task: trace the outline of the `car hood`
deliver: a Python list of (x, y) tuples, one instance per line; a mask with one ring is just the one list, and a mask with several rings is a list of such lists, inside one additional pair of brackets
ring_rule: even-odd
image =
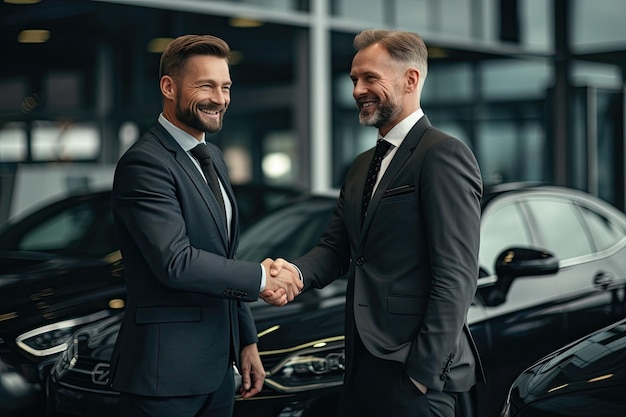
[(84, 259), (65, 257), (47, 253), (10, 251), (0, 251), (0, 334), (15, 332), (78, 315), (91, 310), (94, 300), (101, 298), (103, 294), (113, 297), (124, 297), (125, 289), (122, 271), (121, 258), (116, 254), (103, 258)]
[(304, 293), (293, 302), (281, 307), (271, 306), (260, 300), (256, 302), (251, 306), (259, 335), (258, 351), (269, 351), (292, 348), (307, 343), (311, 343), (320, 340), (344, 335), (345, 291), (345, 280), (339, 280), (322, 290), (315, 290)]
[[(344, 328), (345, 280), (329, 286), (325, 291), (313, 291), (307, 292), (298, 297), (297, 302), (290, 303), (283, 307), (274, 307), (260, 300), (250, 304), (254, 315), (259, 338), (258, 347), (260, 351), (272, 351), (292, 348), (315, 340), (344, 335)], [(74, 342), (67, 355), (77, 355), (97, 361), (109, 361), (121, 324), (123, 313), (121, 313), (82, 328), (73, 337)]]
[(600, 330), (545, 357), (526, 370), (517, 378), (510, 391), (512, 402), (521, 407), (537, 401), (545, 400), (560, 396), (568, 396), (580, 391), (603, 389), (609, 387), (626, 386), (626, 319)]
[(33, 280), (45, 277), (45, 272), (63, 270), (79, 266), (83, 266), (92, 264), (99, 265), (107, 262), (102, 259), (80, 259), (68, 257), (63, 257), (55, 254), (39, 252), (0, 250), (0, 288), (6, 287), (14, 284), (28, 281), (29, 286)]

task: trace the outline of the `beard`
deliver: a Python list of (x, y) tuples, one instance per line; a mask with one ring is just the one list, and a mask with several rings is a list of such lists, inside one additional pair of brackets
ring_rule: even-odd
[[(221, 111), (221, 108), (214, 106), (197, 106), (193, 108), (187, 107), (182, 107), (178, 104), (176, 107), (176, 116), (178, 120), (191, 128), (209, 133), (215, 133), (221, 130), (223, 122), (223, 113), (219, 113), (220, 115), (219, 120), (210, 120), (208, 121), (204, 119), (198, 114), (201, 110), (216, 111)], [(178, 102), (180, 104), (180, 97)]]
[(379, 100), (379, 103), (373, 111), (368, 111), (368, 108), (361, 108), (359, 114), (359, 121), (362, 126), (372, 126), (378, 128), (388, 125), (392, 121), (400, 114), (402, 110), (399, 98), (399, 93), (395, 96), (399, 99), (392, 99), (385, 102)]

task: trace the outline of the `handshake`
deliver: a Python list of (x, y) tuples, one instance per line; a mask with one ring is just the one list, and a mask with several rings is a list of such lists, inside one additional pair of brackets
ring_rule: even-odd
[(274, 260), (267, 258), (260, 264), (265, 268), (266, 274), (266, 285), (264, 291), (260, 293), (260, 297), (267, 303), (277, 306), (282, 306), (294, 300), (301, 292), (304, 285), (301, 279), (299, 272), (294, 265), (281, 258)]

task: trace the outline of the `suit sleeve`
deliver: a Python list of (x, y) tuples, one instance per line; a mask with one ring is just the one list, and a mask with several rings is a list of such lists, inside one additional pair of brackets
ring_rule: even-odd
[(141, 259), (160, 283), (171, 288), (225, 298), (234, 298), (244, 301), (255, 301), (258, 297), (261, 274), (258, 263), (227, 259), (227, 249), (222, 243), (213, 219), (208, 213), (197, 191), (171, 154), (166, 153), (157, 145), (146, 142), (123, 155), (118, 164), (114, 180), (112, 203), (114, 216), (120, 240), (126, 250), (134, 255), (132, 259)]
[(304, 291), (314, 288), (323, 288), (339, 277), (342, 276), (348, 272), (350, 247), (343, 215), (344, 190), (342, 189), (334, 211), (327, 227), (323, 233), (317, 245), (306, 254), (292, 261), (301, 271), (304, 281)]
[(444, 369), (454, 365), (455, 355), (459, 348), (467, 313), (475, 294), (477, 284), (482, 188), (481, 175), (474, 156), (464, 143), (454, 138), (447, 138), (433, 146), (424, 159), (424, 165), (419, 180), (420, 199), (424, 217), (425, 233), (428, 242), (432, 283), (423, 325), (412, 345), (407, 362), (407, 374), (431, 388), (441, 390), (445, 383)]

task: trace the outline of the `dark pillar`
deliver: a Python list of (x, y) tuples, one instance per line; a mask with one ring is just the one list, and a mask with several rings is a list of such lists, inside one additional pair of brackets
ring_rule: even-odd
[(569, 154), (569, 140), (571, 136), (572, 124), (571, 116), (572, 110), (571, 102), (572, 94), (570, 75), (571, 59), (570, 36), (570, 0), (553, 0), (554, 28), (554, 42), (555, 52), (553, 65), (554, 71), (554, 80), (553, 99), (551, 103), (551, 123), (553, 163), (553, 176), (555, 184), (564, 185), (569, 185), (570, 179), (568, 162)]

